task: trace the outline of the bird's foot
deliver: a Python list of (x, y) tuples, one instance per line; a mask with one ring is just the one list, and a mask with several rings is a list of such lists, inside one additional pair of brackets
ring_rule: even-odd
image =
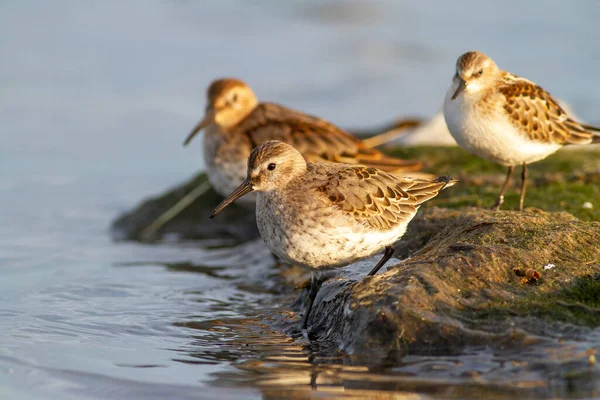
[(504, 196), (499, 196), (495, 203), (490, 208), (491, 210), (495, 210), (496, 211), (500, 210), (501, 205), (504, 203)]

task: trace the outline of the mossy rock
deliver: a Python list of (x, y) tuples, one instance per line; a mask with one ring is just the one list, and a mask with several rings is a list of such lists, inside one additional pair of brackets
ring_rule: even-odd
[(325, 341), (332, 341), (342, 348), (352, 352), (376, 351), (401, 351), (409, 348), (411, 352), (458, 351), (465, 345), (504, 343), (509, 336), (514, 341), (515, 329), (547, 335), (548, 322), (566, 322), (553, 327), (552, 335), (561, 335), (561, 329), (572, 330), (572, 325), (600, 327), (600, 223), (581, 221), (566, 213), (500, 211), (496, 212), (472, 208), (459, 210), (431, 208), (415, 217), (405, 237), (409, 238), (423, 229), (424, 234), (418, 235), (420, 243), (401, 240), (397, 247), (400, 255), (421, 248), (412, 257), (389, 268), (387, 272), (352, 283), (340, 279), (326, 284), (317, 298), (311, 320), (313, 335)]

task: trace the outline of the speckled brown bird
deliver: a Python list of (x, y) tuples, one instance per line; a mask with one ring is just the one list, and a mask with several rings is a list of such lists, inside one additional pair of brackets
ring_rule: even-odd
[(552, 154), (565, 145), (574, 144), (587, 144), (600, 142), (599, 128), (578, 123), (564, 111), (550, 94), (533, 82), (500, 69), (491, 58), (480, 52), (470, 51), (459, 57), (456, 64), (456, 72), (446, 96), (444, 106), (444, 116), (450, 132), (459, 145), (472, 154), (508, 167), (508, 172), (499, 196), (493, 207), (499, 209), (504, 199), (504, 195), (515, 167), (521, 165), (523, 169), (519, 209), (523, 211), (527, 174), (527, 164), (541, 160)]
[[(254, 147), (268, 140), (278, 140), (292, 145), (310, 162), (323, 161), (359, 164), (375, 167), (388, 172), (399, 174), (416, 171), (421, 168), (421, 162), (404, 160), (388, 156), (375, 149), (367, 147), (358, 139), (331, 123), (319, 118), (272, 103), (260, 103), (250, 87), (238, 79), (227, 78), (213, 81), (207, 91), (207, 103), (205, 116), (193, 129), (184, 142), (186, 146), (198, 132), (205, 128), (204, 145), (204, 154), (207, 175), (212, 185), (219, 194), (226, 196), (245, 179), (247, 159)], [(248, 196), (247, 202), (254, 203), (254, 196)]]
[(301, 326), (306, 327), (311, 307), (322, 280), (319, 272), (347, 265), (354, 261), (370, 256), (385, 248), (384, 256), (368, 275), (374, 275), (393, 254), (392, 244), (402, 237), (410, 220), (414, 217), (421, 204), (437, 195), (443, 188), (453, 185), (456, 181), (446, 177), (427, 180), (400, 178), (373, 167), (324, 162), (307, 163), (302, 154), (290, 145), (279, 141), (268, 141), (253, 149), (248, 161), (246, 179), (211, 213), (211, 218), (232, 202), (251, 192), (257, 192), (256, 215), (260, 234), (272, 252), (287, 262), (313, 270), (307, 310)]

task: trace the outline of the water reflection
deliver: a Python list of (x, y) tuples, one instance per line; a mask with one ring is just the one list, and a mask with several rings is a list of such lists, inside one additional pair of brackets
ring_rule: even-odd
[(478, 347), (452, 357), (440, 356), (404, 355), (383, 367), (367, 353), (350, 355), (337, 350), (333, 344), (308, 342), (304, 337), (294, 339), (273, 328), (281, 325), (282, 320), (294, 321), (297, 316), (263, 308), (256, 318), (238, 318), (198, 321), (193, 319), (176, 324), (193, 330), (193, 339), (185, 349), (176, 349), (179, 356), (174, 361), (185, 363), (230, 363), (236, 368), (212, 373), (210, 384), (219, 387), (259, 387), (265, 398), (328, 398), (332, 397), (355, 398), (491, 398), (500, 399), (578, 396), (583, 393), (600, 394), (600, 373), (596, 365), (590, 365), (590, 344), (547, 341), (522, 349)]

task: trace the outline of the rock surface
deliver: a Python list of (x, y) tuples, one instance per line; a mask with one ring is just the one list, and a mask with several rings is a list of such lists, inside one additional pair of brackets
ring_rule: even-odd
[(316, 302), (311, 322), (313, 334), (321, 340), (332, 341), (349, 352), (395, 352), (410, 349), (411, 353), (435, 351), (439, 353), (459, 351), (464, 345), (484, 344), (489, 345), (506, 343), (509, 338), (518, 339), (520, 330), (537, 335), (546, 335), (552, 323), (552, 336), (557, 337), (568, 331), (573, 334), (573, 324), (580, 326), (583, 334), (587, 327), (600, 325), (600, 222), (581, 222), (567, 213), (526, 212), (504, 211), (496, 212), (478, 209), (451, 210), (431, 207), (413, 220), (405, 237), (396, 248), (403, 257), (415, 252), (411, 257), (389, 268), (387, 272), (352, 283), (343, 280), (333, 281), (324, 287)]

